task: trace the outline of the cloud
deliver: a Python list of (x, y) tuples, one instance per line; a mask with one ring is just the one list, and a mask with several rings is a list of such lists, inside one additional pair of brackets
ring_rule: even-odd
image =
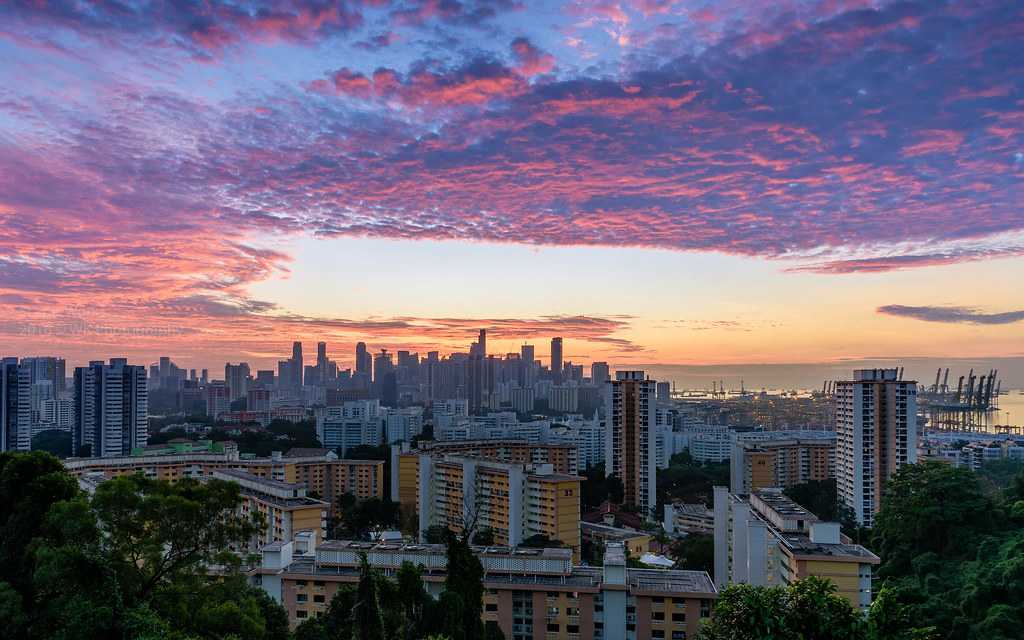
[(337, 95), (361, 99), (371, 98), (409, 108), (437, 109), (450, 107), (479, 106), (497, 99), (508, 98), (522, 93), (528, 88), (523, 78), (499, 62), (483, 58), (477, 58), (455, 68), (434, 70), (419, 65), (404, 75), (390, 68), (378, 68), (370, 77), (345, 67), (333, 72), (328, 80), (315, 80), (306, 86), (315, 93), (332, 93)]
[(553, 56), (541, 50), (531, 43), (529, 39), (524, 37), (518, 37), (512, 41), (511, 46), (512, 53), (517, 62), (516, 70), (521, 74), (528, 77), (551, 72), (555, 66), (555, 60)]
[[(528, 30), (504, 14), (523, 7), (512, 2), (302, 2), (290, 0), (188, 3), (16, 2), (0, 5), (5, 51), (13, 55), (0, 84), (0, 294), (19, 303), (16, 321), (45, 325), (57, 309), (100, 327), (141, 326), (150, 311), (169, 324), (194, 323), (208, 345), (229, 341), (229, 322), (255, 353), (275, 349), (280, 331), (385, 331), (392, 340), (425, 327), (434, 341), (456, 341), (473, 328), (460, 322), (307, 318), (249, 297), (252, 284), (288, 272), (290, 241), (300, 237), (367, 237), (576, 246), (639, 247), (739, 255), (780, 261), (786, 269), (827, 274), (884, 272), (1024, 255), (1024, 162), (1024, 71), (1019, 54), (1024, 18), (1013, 2), (671, 2), (576, 2), (532, 20)], [(626, 349), (613, 327), (513, 318), (493, 330), (561, 331)], [(179, 54), (213, 60), (243, 47), (252, 52), (199, 68)], [(563, 43), (574, 38), (586, 45), (584, 53)]]
[(986, 313), (972, 307), (944, 306), (920, 306), (887, 305), (878, 307), (877, 312), (881, 314), (910, 318), (924, 321), (942, 323), (959, 323), (983, 325), (1003, 325), (1024, 321), (1024, 310), (996, 313)]

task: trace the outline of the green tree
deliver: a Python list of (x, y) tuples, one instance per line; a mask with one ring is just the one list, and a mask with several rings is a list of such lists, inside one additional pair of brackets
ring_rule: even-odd
[(846, 599), (838, 595), (834, 583), (822, 578), (810, 577), (792, 583), (787, 588), (755, 586), (743, 584), (729, 586), (721, 592), (715, 606), (713, 617), (702, 627), (699, 636), (700, 640), (857, 640), (864, 637), (864, 622), (859, 614)]
[(714, 541), (711, 535), (692, 533), (684, 537), (675, 540), (671, 543), (670, 552), (676, 562), (676, 566), (681, 569), (704, 571), (711, 573), (714, 568)]
[(447, 614), (444, 632), (455, 640), (476, 640), (483, 637), (483, 625), (481, 619), (483, 604), (483, 567), (465, 539), (448, 531), (446, 540), (447, 550), (447, 572), (444, 592), (442, 599)]
[(31, 448), (34, 451), (42, 451), (50, 453), (60, 458), (66, 458), (70, 456), (72, 451), (72, 437), (70, 432), (57, 429), (51, 429), (40, 432), (32, 437)]
[(473, 534), (473, 545), (489, 546), (495, 544), (495, 536), (493, 530), (485, 527), (478, 530)]
[(882, 558), (879, 575), (883, 577), (909, 573), (911, 560), (929, 552), (934, 553), (946, 561), (964, 558), (972, 553), (985, 533), (996, 529), (997, 517), (993, 500), (983, 492), (976, 476), (970, 470), (936, 462), (923, 462), (905, 466), (892, 477), (885, 487), (882, 499), (883, 507), (876, 517), (872, 545)]
[(353, 640), (383, 640), (385, 636), (383, 617), (377, 595), (377, 587), (376, 580), (369, 566), (366, 554), (360, 554), (360, 577), (357, 589), (357, 596), (353, 611)]
[(449, 533), (446, 527), (436, 525), (432, 525), (423, 531), (423, 536), (426, 543), (433, 544), (445, 544)]
[(5, 582), (19, 595), (26, 608), (35, 600), (32, 578), (36, 560), (32, 547), (32, 540), (38, 536), (47, 513), (53, 504), (76, 497), (79, 491), (76, 481), (68, 475), (60, 461), (52, 455), (43, 452), (15, 453), (0, 453), (0, 582)]

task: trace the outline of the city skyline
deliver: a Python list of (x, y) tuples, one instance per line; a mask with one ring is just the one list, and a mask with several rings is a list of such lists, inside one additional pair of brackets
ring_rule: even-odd
[(1015, 285), (1024, 269), (1022, 69), (1016, 52), (1024, 17), (1015, 2), (888, 2), (700, 3), (651, 0), (636, 3), (348, 2), (265, 1), (174, 6), (11, 2), (0, 11), (0, 211), (0, 335), (9, 354), (59, 354), (74, 365), (115, 356), (142, 364), (167, 354), (189, 367), (217, 370), (229, 361), (270, 369), (297, 339), (310, 348), (322, 340), (347, 367), (356, 342), (396, 350), (460, 352), (483, 327), (492, 353), (514, 352), (527, 341), (544, 360), (551, 336), (566, 338), (564, 359), (613, 365), (815, 363), (877, 357), (1024, 357), (1024, 289)]

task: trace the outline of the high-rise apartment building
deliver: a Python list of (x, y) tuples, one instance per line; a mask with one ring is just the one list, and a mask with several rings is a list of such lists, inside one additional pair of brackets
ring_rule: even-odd
[(111, 358), (108, 365), (96, 360), (85, 367), (76, 367), (74, 375), (74, 401), (75, 425), (73, 431), (73, 453), (81, 456), (86, 446), (93, 457), (103, 457), (127, 455), (135, 448), (145, 446), (148, 439), (148, 391), (146, 370), (144, 366), (128, 365), (126, 360), (121, 358)]
[(858, 523), (870, 527), (880, 506), (884, 485), (892, 475), (904, 465), (917, 461), (916, 382), (901, 380), (897, 369), (864, 369), (854, 371), (852, 380), (835, 382), (835, 429), (837, 433), (836, 458), (836, 471), (839, 499), (854, 511)]
[(593, 362), (591, 365), (591, 383), (594, 385), (601, 386), (610, 379), (610, 369), (607, 362)]
[(563, 342), (561, 337), (556, 337), (551, 339), (550, 356), (550, 364), (551, 374), (555, 384), (561, 384), (563, 376)]
[(206, 386), (206, 414), (215, 420), (219, 419), (221, 415), (230, 412), (231, 394), (231, 390), (225, 382), (221, 381), (213, 381)]
[(606, 473), (620, 477), (624, 486), (624, 503), (636, 506), (644, 515), (649, 516), (656, 503), (656, 471), (657, 457), (655, 432), (656, 410), (656, 382), (645, 378), (644, 371), (616, 371), (616, 379), (605, 382), (605, 463)]
[(250, 368), (247, 363), (243, 362), (236, 365), (226, 362), (225, 369), (225, 375), (224, 379), (230, 391), (230, 401), (234, 401), (246, 397), (247, 395), (250, 376)]
[(0, 362), (0, 451), (28, 451), (31, 447), (31, 396), (30, 373), (28, 369), (19, 365), (17, 358), (3, 358)]

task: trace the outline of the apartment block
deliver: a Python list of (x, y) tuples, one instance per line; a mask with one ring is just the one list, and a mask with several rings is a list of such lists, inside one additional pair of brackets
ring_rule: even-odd
[(732, 494), (724, 487), (714, 487), (714, 505), (715, 583), (720, 589), (730, 583), (744, 583), (762, 586), (785, 586), (808, 576), (818, 576), (830, 580), (837, 586), (839, 594), (848, 599), (857, 610), (866, 611), (872, 601), (872, 570), (880, 561), (876, 555), (843, 537), (838, 523), (821, 521), (814, 515), (785, 496), (780, 489), (762, 489), (748, 495)]
[(897, 369), (865, 369), (853, 371), (853, 380), (835, 382), (835, 429), (837, 433), (836, 473), (839, 498), (853, 510), (858, 523), (870, 528), (880, 507), (883, 488), (888, 479), (903, 466), (917, 462), (918, 433), (916, 418), (917, 382), (901, 380)]
[(429, 452), (402, 453), (398, 458), (398, 497), (405, 508), (414, 508), (418, 516), (418, 530), (422, 532), (431, 526), (441, 526), (458, 533), (468, 528), (493, 530), (497, 543), (515, 546), (531, 536), (540, 535), (559, 540), (571, 549), (574, 557), (578, 559), (580, 550), (580, 476), (556, 473), (550, 464), (519, 464)]
[(332, 453), (322, 449), (294, 450), (282, 455), (276, 453), (269, 458), (240, 458), (236, 447), (232, 442), (220, 447), (215, 443), (192, 442), (170, 442), (162, 449), (152, 453), (147, 450), (139, 451), (140, 455), (113, 457), (101, 459), (90, 458), (70, 459), (65, 461), (65, 468), (74, 476), (81, 478), (87, 475), (107, 479), (128, 474), (140, 473), (151, 478), (173, 482), (183, 478), (203, 479), (213, 477), (216, 472), (224, 470), (242, 471), (258, 478), (299, 485), (308, 492), (324, 500), (333, 509), (342, 495), (351, 493), (359, 499), (384, 498), (384, 460), (340, 460)]
[(750, 493), (763, 488), (778, 487), (783, 488), (813, 480), (824, 480), (836, 477), (836, 433), (828, 431), (766, 431), (735, 435), (731, 448), (730, 489), (735, 493)]
[(242, 499), (239, 511), (242, 515), (260, 514), (264, 518), (265, 528), (251, 539), (248, 546), (250, 551), (260, 550), (264, 545), (276, 542), (291, 542), (302, 532), (311, 532), (317, 544), (325, 540), (329, 503), (308, 497), (305, 488), (301, 485), (262, 478), (243, 471), (228, 469), (214, 471), (212, 478), (233, 482), (239, 485)]
[(616, 379), (605, 383), (605, 413), (606, 419), (605, 456), (606, 473), (620, 477), (624, 486), (624, 503), (637, 507), (645, 516), (649, 516), (656, 503), (656, 482), (657, 446), (655, 430), (656, 412), (656, 382), (646, 378), (643, 371), (616, 371)]
[[(473, 548), (485, 571), (483, 620), (496, 622), (508, 640), (646, 640), (651, 638), (682, 640), (695, 637), (702, 621), (710, 616), (718, 593), (706, 572), (627, 568), (623, 546), (609, 542), (602, 567), (575, 566), (568, 549), (532, 549), (498, 546)], [(253, 572), (263, 589), (286, 608), (293, 628), (306, 619), (323, 614), (339, 587), (358, 583), (360, 556), (365, 554), (371, 567), (392, 576), (406, 560), (423, 568), (423, 584), (430, 595), (438, 598), (443, 588), (447, 565), (444, 545), (419, 544), (377, 544), (346, 541), (331, 541), (303, 551), (298, 543), (282, 543), (264, 546), (262, 567)]]
[(476, 440), (433, 442), (421, 443), (420, 450), (446, 454), (485, 459), (516, 464), (550, 464), (556, 473), (574, 475), (578, 473), (579, 466), (577, 445), (561, 443), (531, 443), (524, 440)]

